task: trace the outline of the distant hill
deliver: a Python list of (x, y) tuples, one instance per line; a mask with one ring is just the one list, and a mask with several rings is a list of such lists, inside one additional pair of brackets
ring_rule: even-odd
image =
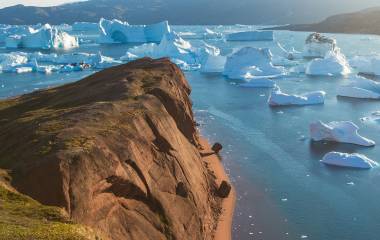
[(236, 1), (226, 0), (88, 0), (90, 1), (72, 3), (53, 7), (35, 7), (19, 5), (0, 9), (0, 23), (7, 24), (26, 24), (47, 23), (57, 24), (66, 23), (71, 24), (78, 21), (94, 22), (98, 22), (101, 17), (110, 19), (114, 18), (128, 21), (132, 24), (148, 24), (168, 19), (171, 24), (195, 25), (208, 24), (252, 24), (275, 25), (287, 23), (318, 22), (328, 16), (341, 12), (353, 11), (359, 7), (369, 6), (369, 3), (355, 2), (342, 5), (342, 0), (320, 0), (316, 1), (294, 0), (240, 0)]
[(313, 24), (305, 24), (291, 25), (273, 28), (272, 29), (284, 30), (301, 31), (309, 31), (329, 33), (350, 33), (371, 34), (375, 34), (380, 35), (380, 6), (375, 8), (370, 8), (362, 11), (351, 13), (335, 15), (328, 18), (321, 22)]

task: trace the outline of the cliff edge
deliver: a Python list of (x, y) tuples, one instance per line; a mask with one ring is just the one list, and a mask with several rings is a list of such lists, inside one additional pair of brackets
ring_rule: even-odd
[[(189, 95), (191, 90), (182, 72), (167, 59), (154, 60), (150, 59), (142, 59), (131, 63), (111, 68), (95, 74), (75, 83), (36, 92), (0, 102), (0, 168), (7, 177), (0, 178), (0, 182), (21, 194), (27, 195), (42, 204), (62, 208), (71, 221), (90, 228), (104, 239), (122, 240), (127, 239), (212, 239), (220, 212), (220, 200), (215, 196), (216, 184), (214, 175), (209, 171), (201, 157), (199, 140), (192, 111), (192, 105)], [(5, 200), (0, 197), (0, 203)]]

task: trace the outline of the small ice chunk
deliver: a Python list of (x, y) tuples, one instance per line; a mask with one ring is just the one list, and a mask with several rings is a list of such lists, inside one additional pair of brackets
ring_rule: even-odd
[(268, 103), (270, 106), (276, 106), (297, 105), (308, 105), (323, 104), (324, 102), (326, 93), (323, 91), (319, 91), (311, 92), (300, 95), (290, 95), (282, 92), (280, 88), (279, 87), (275, 89), (274, 89), (271, 94), (269, 98)]
[(370, 159), (364, 155), (355, 153), (353, 154), (344, 153), (336, 152), (331, 152), (326, 154), (323, 158), (321, 162), (325, 164), (343, 167), (348, 167), (366, 169), (370, 169), (378, 166), (378, 163)]
[(331, 141), (343, 143), (347, 143), (359, 145), (366, 146), (370, 147), (375, 145), (375, 142), (362, 136), (358, 134), (359, 127), (352, 122), (347, 121), (324, 123), (321, 121), (310, 124), (310, 133), (312, 141)]
[(348, 84), (338, 87), (337, 94), (339, 96), (355, 98), (368, 99), (380, 99), (380, 83), (377, 82), (372, 80), (361, 77), (354, 77), (356, 78), (351, 78)]

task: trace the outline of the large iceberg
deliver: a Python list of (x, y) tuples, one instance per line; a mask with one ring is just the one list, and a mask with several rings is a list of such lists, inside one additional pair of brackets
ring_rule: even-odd
[(166, 21), (155, 24), (149, 25), (130, 25), (126, 22), (124, 22), (117, 20), (111, 20), (101, 19), (99, 23), (100, 34), (99, 43), (139, 43), (156, 42), (160, 42), (165, 34), (170, 33), (170, 28), (168, 22)]
[(281, 88), (277, 88), (272, 91), (272, 92), (269, 98), (268, 103), (270, 106), (276, 106), (297, 105), (308, 105), (323, 104), (324, 102), (326, 93), (323, 91), (318, 91), (307, 93), (300, 95), (291, 95), (284, 93), (279, 89)]
[(338, 96), (355, 98), (368, 99), (380, 99), (380, 83), (372, 80), (361, 77), (354, 77), (356, 78), (351, 78), (348, 84), (338, 87), (337, 94)]
[(365, 146), (374, 146), (375, 142), (362, 136), (358, 134), (359, 127), (353, 123), (348, 121), (335, 122), (325, 123), (318, 121), (310, 124), (310, 133), (312, 141), (330, 141), (343, 143), (347, 143)]
[(273, 31), (245, 31), (247, 32), (243, 32), (231, 33), (226, 36), (226, 40), (229, 41), (273, 41), (274, 37)]
[(332, 51), (328, 52), (324, 58), (318, 58), (314, 59), (307, 64), (306, 69), (306, 73), (307, 75), (318, 76), (342, 76), (347, 75), (351, 73), (351, 69), (349, 64), (345, 57), (342, 53), (340, 53), (339, 49), (334, 50), (336, 51)]
[(344, 153), (336, 152), (330, 152), (325, 155), (321, 161), (321, 162), (325, 164), (337, 166), (342, 167), (358, 168), (363, 169), (370, 169), (378, 166), (379, 164), (376, 162), (370, 159), (364, 155), (355, 153), (353, 154)]
[(61, 31), (56, 28), (47, 24), (36, 30), (32, 28), (30, 28), (25, 32), (21, 35), (12, 35), (7, 37), (5, 43), (7, 48), (27, 48), (50, 49), (69, 49), (74, 48), (79, 46), (78, 39), (72, 36), (65, 32)]
[(337, 43), (335, 39), (324, 36), (319, 33), (313, 33), (308, 36), (305, 42), (304, 50), (302, 55), (306, 58), (321, 58), (325, 57), (328, 52), (333, 52), (335, 51), (337, 47)]
[(140, 45), (129, 49), (125, 56), (124, 56), (119, 59), (124, 60), (133, 60), (137, 58), (150, 57), (155, 59), (159, 58), (166, 57), (170, 58), (173, 62), (180, 63), (179, 65), (186, 66), (182, 69), (188, 70), (190, 64), (191, 65), (198, 64), (197, 54), (189, 42), (184, 40), (180, 37), (174, 32), (170, 32), (165, 34), (160, 43), (161, 44), (156, 44), (152, 43)]
[(227, 57), (225, 68), (223, 74), (227, 77), (231, 79), (243, 79), (241, 80), (251, 79), (257, 77), (267, 77), (271, 78), (280, 76), (284, 74), (284, 67), (277, 67), (272, 64), (272, 56), (271, 51), (267, 48), (262, 48), (244, 47), (231, 55)]

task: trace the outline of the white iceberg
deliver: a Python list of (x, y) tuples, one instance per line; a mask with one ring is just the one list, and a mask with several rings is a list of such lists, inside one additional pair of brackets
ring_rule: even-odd
[(310, 133), (312, 141), (330, 141), (344, 143), (354, 144), (364, 146), (374, 146), (375, 142), (362, 136), (358, 134), (359, 127), (353, 123), (348, 121), (335, 122), (325, 123), (318, 121), (310, 124)]
[(353, 57), (350, 61), (351, 66), (356, 69), (359, 73), (370, 75), (380, 76), (380, 56), (378, 55), (373, 55), (371, 56), (357, 56)]
[(94, 31), (99, 29), (99, 25), (98, 23), (84, 22), (75, 22), (72, 26), (72, 30), (75, 31)]
[(149, 57), (155, 59), (166, 57), (170, 58), (173, 61), (179, 63), (180, 66), (184, 67), (183, 69), (187, 70), (188, 68), (192, 68), (191, 65), (199, 65), (197, 58), (197, 54), (189, 42), (184, 40), (180, 37), (174, 32), (169, 33), (165, 34), (160, 43), (161, 44), (156, 44), (152, 43), (140, 45), (129, 49), (125, 56), (124, 56), (119, 59), (124, 60), (128, 60), (136, 58)]
[(5, 42), (7, 48), (26, 48), (49, 49), (68, 49), (75, 48), (79, 46), (78, 39), (72, 36), (65, 32), (61, 31), (56, 28), (54, 28), (48, 24), (47, 24), (36, 30), (31, 28), (28, 29), (28, 31), (21, 35), (12, 35), (8, 37)]
[(361, 77), (354, 77), (356, 78), (351, 78), (349, 83), (345, 85), (341, 86), (338, 87), (337, 94), (338, 96), (355, 98), (366, 99), (380, 99), (380, 83), (372, 80)]
[(272, 64), (272, 54), (268, 48), (259, 48), (245, 47), (227, 57), (225, 68), (223, 74), (227, 77), (231, 79), (243, 79), (241, 80), (251, 79), (257, 77), (264, 77), (271, 78), (280, 76), (284, 75), (285, 71), (283, 67), (277, 67)]
[(28, 55), (24, 53), (3, 53), (5, 54), (0, 54), (0, 71), (7, 72), (16, 72), (15, 68), (20, 67), (28, 62)]
[(300, 95), (291, 95), (284, 93), (279, 89), (281, 88), (277, 88), (272, 91), (272, 92), (269, 98), (268, 103), (270, 106), (277, 106), (298, 105), (310, 105), (323, 104), (324, 102), (326, 93), (323, 91), (319, 91), (311, 92)]
[(200, 71), (204, 73), (222, 73), (224, 70), (225, 65), (228, 57), (219, 55), (220, 56), (215, 56), (209, 55), (205, 61), (201, 65), (201, 69)]
[(325, 57), (328, 52), (333, 52), (335, 51), (337, 47), (337, 43), (335, 39), (324, 36), (318, 33), (314, 33), (309, 35), (305, 42), (305, 44), (304, 48), (303, 55), (306, 58), (321, 58)]
[(355, 153), (353, 154), (344, 153), (336, 152), (330, 152), (325, 155), (321, 161), (323, 163), (328, 165), (332, 165), (342, 167), (346, 167), (364, 169), (370, 169), (378, 166), (379, 164), (376, 162), (370, 159), (364, 155)]
[(226, 36), (226, 40), (229, 41), (273, 41), (274, 37), (274, 35), (273, 31), (245, 31), (247, 32), (243, 32), (231, 33)]
[(332, 51), (328, 52), (324, 58), (320, 58), (314, 59), (306, 65), (306, 73), (307, 75), (316, 76), (342, 76), (347, 75), (351, 73), (351, 69), (349, 64), (345, 57), (342, 53), (340, 53), (339, 49), (334, 50), (336, 51)]
[(214, 46), (204, 43), (203, 46), (195, 50), (195, 52), (197, 56), (197, 61), (201, 64), (201, 68), (200, 71), (204, 73), (222, 73), (224, 70), (224, 68), (227, 58), (226, 56), (221, 56), (220, 53), (220, 49)]
[(117, 20), (111, 20), (101, 19), (99, 23), (100, 34), (99, 43), (139, 43), (156, 42), (160, 42), (164, 35), (170, 32), (170, 28), (168, 22), (166, 21), (155, 24), (149, 25), (130, 25), (126, 22), (124, 22)]

